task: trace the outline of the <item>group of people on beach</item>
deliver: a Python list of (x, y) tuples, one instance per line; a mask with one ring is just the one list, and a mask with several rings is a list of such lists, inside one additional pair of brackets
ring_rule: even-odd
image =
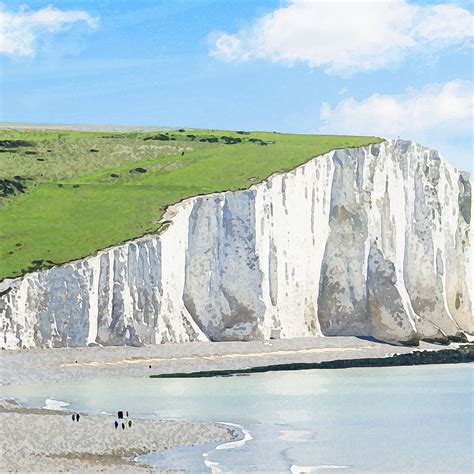
[(114, 423), (115, 429), (118, 429), (120, 425), (121, 426), (123, 431), (128, 425), (128, 429), (132, 427), (132, 421), (129, 417), (129, 413), (127, 410), (125, 413), (125, 419), (124, 416), (124, 412), (122, 411), (118, 411), (117, 414), (117, 418)]
[[(126, 427), (131, 428), (132, 426), (132, 421), (129, 417), (129, 413), (127, 410), (124, 415), (124, 411), (121, 410), (117, 412), (117, 418), (114, 423), (115, 429), (118, 429), (120, 425), (123, 431)], [(78, 413), (73, 413), (71, 419), (72, 417), (72, 421), (79, 422), (80, 418), (80, 414)]]

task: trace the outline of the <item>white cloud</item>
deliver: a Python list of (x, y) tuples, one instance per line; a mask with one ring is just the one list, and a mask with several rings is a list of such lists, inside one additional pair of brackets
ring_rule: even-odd
[(375, 94), (359, 102), (352, 97), (341, 100), (333, 109), (327, 102), (323, 104), (320, 111), (320, 118), (323, 125), (320, 131), (329, 132), (378, 135), (385, 137), (392, 137), (405, 134), (418, 134), (437, 129), (450, 129), (457, 132), (470, 130), (474, 109), (473, 83), (469, 81), (456, 80), (442, 84), (431, 84), (418, 91), (410, 91), (401, 95), (387, 95)]
[(63, 31), (71, 27), (74, 23), (83, 22), (91, 28), (97, 27), (98, 20), (85, 11), (79, 10), (62, 11), (51, 6), (35, 11), (31, 11), (24, 7), (21, 8), (19, 12), (15, 13), (7, 11), (4, 5), (0, 3), (0, 53), (11, 55), (24, 56), (31, 56), (35, 54), (37, 47), (38, 38), (45, 33), (53, 33)]
[(288, 5), (277, 9), (257, 20), (253, 25), (234, 34), (224, 33), (215, 33), (210, 37), (213, 44), (210, 55), (228, 61), (262, 59), (286, 63), (305, 62), (311, 67), (322, 67), (329, 73), (349, 73), (382, 69), (398, 63), (407, 55), (425, 52), (438, 52), (443, 48), (454, 45), (466, 45), (473, 38), (473, 17), (468, 10), (451, 4), (442, 4), (431, 6), (419, 6), (411, 4), (404, 0), (374, 0), (370, 1), (350, 0), (291, 0)]
[(439, 4), (429, 8), (429, 13), (417, 26), (415, 32), (420, 38), (429, 41), (442, 41), (458, 43), (462, 43), (473, 37), (474, 31), (473, 17), (468, 10), (452, 5)]
[(430, 84), (418, 91), (412, 90), (400, 95), (388, 95), (374, 94), (369, 97), (359, 101), (353, 98), (344, 98), (333, 107), (326, 103), (321, 106), (320, 114), (321, 126), (318, 132), (327, 133), (379, 136), (386, 138), (395, 138), (399, 136), (405, 139), (410, 139), (439, 149), (447, 155), (454, 164), (462, 168), (471, 168), (472, 152), (472, 120), (474, 116), (474, 85), (471, 81), (456, 80), (442, 84)]

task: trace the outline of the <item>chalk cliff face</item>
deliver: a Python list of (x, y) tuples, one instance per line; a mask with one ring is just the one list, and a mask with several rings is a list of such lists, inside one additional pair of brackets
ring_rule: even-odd
[(273, 177), (245, 191), (221, 193), (189, 199), (170, 208), (164, 218), (171, 223), (160, 235), (143, 237), (76, 262), (0, 283), (0, 346), (4, 348), (158, 344), (164, 342), (242, 340), (341, 335), (373, 336), (391, 343), (453, 335), (461, 331), (473, 334), (470, 222), (471, 188), (468, 177), (441, 159), (436, 151), (406, 141), (390, 141), (356, 149), (337, 150), (316, 158), (290, 172)]

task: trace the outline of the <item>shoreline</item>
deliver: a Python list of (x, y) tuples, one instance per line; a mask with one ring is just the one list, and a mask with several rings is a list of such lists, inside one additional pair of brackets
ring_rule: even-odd
[(293, 371), (319, 369), (369, 368), (376, 367), (392, 367), (426, 365), (438, 365), (468, 363), (474, 363), (474, 344), (462, 344), (458, 348), (450, 349), (445, 349), (426, 351), (415, 351), (411, 353), (394, 355), (383, 358), (344, 359), (311, 363), (294, 363), (264, 366), (258, 366), (245, 369), (221, 370), (150, 375), (150, 378), (198, 378), (241, 375), (254, 374), (275, 371)]
[(425, 342), (416, 347), (400, 346), (350, 336), (338, 337), (301, 338), (281, 340), (238, 342), (200, 342), (154, 345), (138, 347), (126, 346), (91, 347), (23, 350), (6, 350), (0, 352), (0, 385), (76, 380), (161, 376), (169, 374), (190, 374), (200, 372), (216, 373), (254, 370), (259, 371), (264, 367), (278, 368), (284, 365), (284, 370), (297, 370), (301, 368), (333, 368), (353, 366), (360, 359), (371, 365), (384, 363), (394, 356), (409, 356), (416, 364), (428, 356), (422, 356), (419, 360), (411, 354), (422, 352), (439, 355), (431, 358), (435, 363), (441, 363), (443, 358), (452, 359), (460, 347), (468, 344), (452, 342), (449, 346)]
[[(449, 346), (422, 342), (419, 347), (396, 346), (375, 341), (349, 337), (337, 338), (311, 338), (243, 343), (193, 343), (148, 347), (103, 347), (1, 352), (0, 375), (0, 386), (20, 386), (24, 383), (60, 383), (70, 381), (135, 377), (180, 378), (242, 375), (283, 370), (327, 369), (357, 367), (377, 367), (474, 362), (474, 344), (453, 343)], [(72, 411), (58, 399), (46, 399), (44, 408), (24, 405), (16, 399), (0, 399), (0, 471), (41, 472), (73, 471), (88, 472), (183, 472), (179, 465), (172, 469), (145, 464), (140, 456), (178, 447), (199, 446), (211, 443), (238, 443), (245, 439), (245, 430), (223, 423), (137, 418), (131, 412), (133, 424), (130, 429), (114, 429), (115, 416), (109, 414), (82, 412), (80, 422), (71, 421)]]
[(212, 443), (232, 442), (239, 439), (242, 435), (236, 428), (216, 423), (202, 423), (182, 421), (156, 420), (133, 418), (132, 427), (123, 430), (114, 428), (114, 417), (107, 415), (93, 415), (82, 412), (79, 423), (71, 420), (72, 411), (40, 408), (29, 408), (12, 399), (0, 399), (0, 472), (48, 472), (69, 471), (92, 472), (102, 471), (111, 472), (181, 472), (175, 469), (161, 470), (136, 460), (138, 456), (182, 446), (191, 446)]

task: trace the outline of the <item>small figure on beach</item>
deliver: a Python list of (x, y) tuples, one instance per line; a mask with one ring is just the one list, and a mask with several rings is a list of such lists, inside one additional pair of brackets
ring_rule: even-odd
[(128, 426), (130, 429), (132, 425), (132, 421), (130, 419), (128, 422)]
[(75, 421), (75, 414), (73, 414), (72, 417), (72, 421)]
[(118, 427), (118, 421), (116, 420), (114, 424), (116, 430)]
[(124, 431), (125, 427), (125, 423), (122, 423), (122, 428)]
[(129, 415), (129, 413), (127, 410), (126, 412), (126, 416), (128, 419)]
[(118, 417), (118, 419), (123, 419), (123, 411), (118, 411), (117, 415)]
[(79, 422), (80, 416), (79, 414), (76, 414), (76, 421)]

